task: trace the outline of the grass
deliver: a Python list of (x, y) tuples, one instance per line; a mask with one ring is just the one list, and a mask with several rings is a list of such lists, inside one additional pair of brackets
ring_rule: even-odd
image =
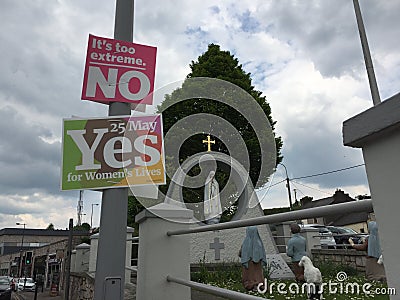
[[(273, 280), (269, 279), (268, 268), (265, 269), (265, 276), (267, 279), (268, 289), (264, 294), (258, 292), (246, 291), (243, 287), (241, 281), (241, 270), (240, 266), (226, 264), (216, 268), (212, 271), (209, 271), (206, 265), (201, 263), (200, 271), (192, 273), (192, 280), (203, 283), (268, 299), (283, 300), (287, 300), (291, 299), (298, 300), (302, 300), (306, 299), (305, 294), (301, 294), (301, 287), (293, 280)], [(363, 275), (359, 274), (353, 269), (342, 265), (328, 264), (318, 265), (324, 277), (323, 280), (326, 285), (324, 288), (323, 299), (332, 300), (362, 300), (367, 299), (388, 300), (390, 296), (378, 294), (384, 291), (388, 292), (387, 284), (373, 281), (367, 281)], [(348, 276), (345, 280), (339, 281), (337, 277), (338, 272), (345, 272)], [(371, 293), (369, 294), (363, 292), (363, 287)], [(357, 294), (357, 286), (360, 290)], [(336, 290), (336, 293), (331, 292)]]

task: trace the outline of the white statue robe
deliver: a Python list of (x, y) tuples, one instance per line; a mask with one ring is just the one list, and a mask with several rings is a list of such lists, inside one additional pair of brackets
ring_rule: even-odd
[(216, 175), (211, 172), (206, 181), (204, 192), (204, 219), (207, 224), (214, 224), (219, 223), (222, 213), (222, 209), (220, 200), (219, 187), (219, 183), (215, 180), (214, 176)]

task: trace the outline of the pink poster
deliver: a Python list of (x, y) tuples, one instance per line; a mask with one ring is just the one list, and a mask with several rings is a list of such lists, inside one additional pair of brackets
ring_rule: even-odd
[(130, 42), (111, 39), (89, 35), (89, 39), (81, 99), (105, 103), (112, 102), (123, 102), (147, 104), (152, 104), (153, 99), (152, 94), (154, 87), (156, 56), (157, 47), (135, 44)]

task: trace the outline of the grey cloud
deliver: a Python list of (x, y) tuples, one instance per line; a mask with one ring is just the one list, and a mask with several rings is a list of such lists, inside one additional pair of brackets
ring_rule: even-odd
[(50, 144), (43, 141), (39, 136), (52, 136), (48, 129), (34, 125), (28, 124), (24, 118), (11, 108), (5, 107), (0, 110), (0, 126), (2, 129), (2, 139), (0, 143), (0, 166), (2, 171), (0, 174), (0, 184), (3, 193), (11, 192), (9, 193), (21, 192), (25, 189), (41, 189), (51, 191), (58, 189), (59, 167), (61, 157), (60, 152), (60, 144), (56, 143)]
[[(291, 129), (289, 138), (284, 145), (284, 162), (291, 174), (291, 178), (313, 175), (345, 168), (363, 163), (360, 149), (354, 149), (343, 146), (340, 131), (339, 132), (327, 127), (324, 123), (315, 119), (315, 123), (312, 120), (307, 124), (302, 125), (298, 123)], [(349, 170), (326, 175), (301, 179), (297, 180), (304, 183), (318, 184), (321, 188), (337, 188), (355, 185), (367, 185), (367, 180), (364, 166)]]
[[(329, 1), (271, 1), (269, 6), (260, 7), (259, 17), (265, 29), (278, 38), (286, 40), (314, 62), (317, 68), (323, 76), (330, 77), (334, 76), (338, 77), (345, 74), (355, 76), (359, 73), (364, 71), (363, 59), (354, 10), (352, 2), (347, 0)], [(398, 47), (397, 31), (395, 22), (396, 12), (400, 10), (400, 3), (395, 1), (379, 2), (366, 0), (361, 3), (366, 28), (372, 53), (379, 51), (385, 52), (387, 47)]]

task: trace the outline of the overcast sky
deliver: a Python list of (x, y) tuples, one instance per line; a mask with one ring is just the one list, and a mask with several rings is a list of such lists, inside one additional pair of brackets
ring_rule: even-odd
[[(353, 166), (363, 163), (361, 150), (344, 147), (342, 143), (342, 122), (372, 106), (369, 89), (353, 7), (351, 0), (251, 0), (236, 1), (180, 0), (171, 1), (139, 0), (135, 3), (134, 42), (157, 47), (156, 89), (174, 81), (183, 80), (190, 70), (188, 65), (206, 50), (209, 43), (216, 43), (236, 56), (246, 71), (250, 72), (256, 89), (262, 91), (271, 105), (277, 133), (283, 138), (283, 156), (290, 178), (306, 176)], [(60, 192), (61, 136), (62, 119), (75, 115), (86, 117), (102, 117), (108, 114), (108, 106), (80, 100), (88, 34), (113, 38), (115, 0), (3, 0), (0, 12), (0, 129), (0, 227), (16, 227), (15, 222), (25, 222), (28, 228), (45, 228), (51, 222), (58, 228), (66, 228), (70, 217), (76, 219), (78, 192)], [(361, 6), (381, 96), (384, 100), (400, 91), (400, 20), (398, 16), (400, 1), (384, 1), (360, 0)], [(347, 171), (292, 181), (298, 198), (308, 195), (317, 199), (329, 196), (337, 189), (342, 189), (353, 197), (369, 192), (364, 166)], [(276, 207), (288, 205), (287, 191), (284, 182), (259, 192), (263, 207)], [(101, 203), (101, 193), (88, 191), (84, 195), (84, 221), (90, 223), (91, 203)], [(284, 169), (280, 165), (272, 180), (272, 185), (284, 179)], [(98, 226), (100, 209), (94, 206), (93, 223)]]

